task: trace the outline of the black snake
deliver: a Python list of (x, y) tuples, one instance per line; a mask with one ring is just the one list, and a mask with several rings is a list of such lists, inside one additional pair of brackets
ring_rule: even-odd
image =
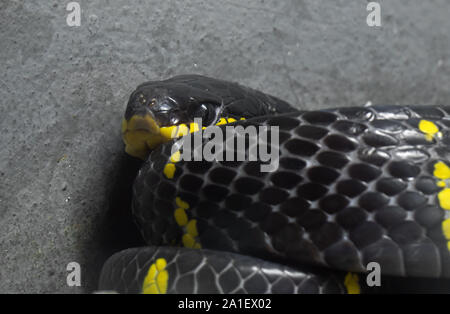
[[(427, 292), (432, 291), (449, 292), (450, 262), (450, 107), (400, 106), (372, 106), (350, 107), (316, 111), (298, 111), (284, 101), (238, 84), (196, 75), (183, 75), (166, 80), (144, 83), (133, 92), (127, 106), (122, 128), (127, 153), (145, 160), (134, 182), (132, 208), (137, 225), (149, 247), (124, 250), (109, 258), (101, 272), (99, 290), (111, 290), (123, 293), (298, 293)], [(225, 137), (214, 153), (229, 156), (244, 154), (244, 160), (187, 160), (180, 157), (185, 147), (173, 149), (179, 138), (193, 138), (201, 130), (216, 125), (224, 132), (227, 126), (278, 127), (279, 152), (276, 171), (261, 172), (262, 160), (250, 160), (251, 143), (260, 143), (255, 134), (241, 135), (247, 144), (243, 153), (235, 150), (234, 142)], [(368, 286), (366, 281), (367, 265), (374, 261), (381, 269), (381, 286)], [(201, 138), (198, 148), (205, 149), (209, 138)], [(275, 144), (269, 141), (271, 130), (264, 141), (272, 150)], [(203, 129), (194, 122), (194, 118), (202, 118)], [(195, 149), (188, 155), (194, 159)]]

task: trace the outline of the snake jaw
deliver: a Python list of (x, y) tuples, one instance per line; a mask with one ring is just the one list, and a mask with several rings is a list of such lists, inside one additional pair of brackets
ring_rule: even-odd
[(155, 148), (158, 145), (166, 141), (161, 134), (159, 125), (152, 116), (151, 114), (145, 114), (144, 116), (140, 115), (134, 115), (129, 120), (123, 119), (122, 124), (122, 134), (123, 140), (126, 146), (125, 151), (130, 155), (145, 160), (151, 150)]
[(133, 115), (129, 120), (123, 119), (122, 124), (122, 134), (123, 140), (126, 146), (125, 151), (130, 155), (145, 160), (148, 156), (151, 150), (155, 149), (156, 147), (173, 139), (198, 131), (201, 126), (200, 126), (195, 122), (176, 124), (178, 125), (160, 127), (151, 114), (145, 114), (144, 116), (140, 115)]

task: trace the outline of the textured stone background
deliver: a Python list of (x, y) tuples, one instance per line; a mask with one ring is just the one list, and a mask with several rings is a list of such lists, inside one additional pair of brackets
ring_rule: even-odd
[[(1, 134), (0, 173), (0, 293), (62, 293), (90, 292), (95, 288), (99, 270), (105, 258), (113, 252), (139, 242), (130, 225), (120, 223), (129, 201), (119, 193), (131, 182), (134, 163), (123, 155), (119, 129), (121, 117), (129, 94), (137, 84), (150, 79), (166, 78), (176, 74), (197, 73), (235, 81), (263, 90), (297, 104), (299, 108), (318, 108), (349, 105), (361, 105), (369, 101), (378, 104), (448, 104), (450, 97), (450, 3), (446, 0), (422, 1), (381, 1), (383, 27), (371, 28), (366, 25), (366, 1), (287, 0), (283, 1), (251, 0), (191, 0), (93, 1), (81, 0), (82, 18), (80, 27), (67, 27), (66, 22), (66, 1), (10, 1), (0, 2), (0, 130)], [(73, 288), (66, 285), (66, 264), (72, 261), (80, 262), (82, 269), (82, 288)]]

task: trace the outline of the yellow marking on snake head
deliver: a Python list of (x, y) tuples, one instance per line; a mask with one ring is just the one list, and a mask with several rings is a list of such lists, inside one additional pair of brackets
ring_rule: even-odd
[(151, 149), (153, 149), (166, 141), (162, 136), (158, 134), (159, 135), (154, 135), (147, 138), (146, 140), (147, 146)]
[(185, 226), (188, 222), (188, 218), (186, 213), (184, 209), (183, 208), (180, 208), (176, 209), (174, 214), (175, 218), (176, 221), (179, 226)]
[[(171, 126), (159, 127), (158, 124), (150, 114), (143, 115), (145, 116), (139, 115), (132, 116), (129, 120), (123, 119), (122, 121), (121, 128), (123, 140), (126, 145), (125, 150), (129, 155), (143, 159), (147, 158), (150, 151), (159, 145), (179, 137), (198, 131), (200, 128), (199, 124), (192, 122), (188, 124), (182, 124)], [(226, 124), (237, 121), (233, 118), (221, 118), (217, 124), (218, 125)], [(241, 120), (245, 120), (245, 118), (241, 118)], [(206, 127), (202, 127), (204, 130)]]
[(179, 162), (181, 160), (181, 156), (180, 151), (176, 151), (178, 152), (173, 153), (170, 158), (170, 161), (173, 163)]
[(167, 178), (172, 179), (174, 177), (175, 171), (176, 169), (174, 164), (170, 163), (169, 163), (165, 165), (163, 172)]
[(182, 124), (178, 125), (177, 137), (184, 136), (190, 133), (189, 130), (189, 129), (186, 124)]
[(193, 122), (191, 123), (190, 124), (190, 133), (192, 133), (198, 131), (199, 131), (199, 125), (197, 123)]
[(438, 199), (441, 207), (446, 210), (450, 210), (450, 190), (449, 188), (445, 188), (440, 192), (438, 194)]
[(149, 152), (149, 147), (146, 141), (152, 141), (152, 136), (147, 131), (139, 130), (133, 131), (126, 131), (123, 135), (123, 139), (126, 145), (125, 148), (126, 153), (130, 155), (141, 159), (145, 159)]
[(180, 197), (176, 197), (175, 201), (177, 206), (183, 209), (187, 209), (189, 208), (189, 204), (186, 202), (182, 200), (181, 199)]
[(434, 176), (442, 180), (449, 179), (450, 179), (450, 169), (444, 162), (440, 161), (434, 165)]
[(124, 119), (122, 120), (121, 129), (123, 140), (126, 146), (125, 150), (129, 155), (143, 159), (147, 157), (150, 150), (165, 141), (160, 134), (159, 126), (150, 114), (147, 114), (143, 116), (137, 115), (133, 116), (128, 120)]
[(169, 275), (166, 269), (167, 263), (164, 258), (158, 258), (156, 262), (151, 265), (143, 282), (142, 289), (142, 294), (166, 294), (167, 290)]
[[(235, 122), (237, 121), (236, 119), (231, 117), (229, 118), (221, 117), (217, 123), (215, 124), (218, 125), (222, 125)], [(245, 117), (241, 117), (240, 120), (245, 120)]]
[(155, 134), (159, 132), (159, 127), (155, 120), (154, 120), (150, 114), (147, 114), (143, 116), (138, 115), (132, 116), (127, 122), (127, 130), (145, 130), (151, 132)]
[(345, 277), (344, 282), (345, 287), (346, 287), (348, 295), (349, 294), (360, 294), (360, 292), (359, 279), (357, 274), (354, 274), (349, 272)]
[(427, 140), (431, 141), (435, 135), (439, 135), (439, 129), (433, 122), (426, 120), (421, 120), (419, 123), (419, 130), (423, 132), (424, 133)]
[(442, 228), (444, 235), (447, 240), (450, 240), (450, 218), (445, 220), (442, 223)]
[(186, 230), (188, 234), (189, 234), (194, 238), (198, 236), (198, 232), (196, 222), (197, 222), (194, 218), (187, 223)]
[(161, 127), (160, 129), (160, 133), (163, 137), (164, 138), (168, 140), (175, 138), (177, 133), (177, 126), (170, 126), (166, 127)]
[(226, 119), (222, 117), (223, 118), (220, 118), (218, 122), (217, 121), (216, 125), (222, 125), (227, 124), (227, 120)]

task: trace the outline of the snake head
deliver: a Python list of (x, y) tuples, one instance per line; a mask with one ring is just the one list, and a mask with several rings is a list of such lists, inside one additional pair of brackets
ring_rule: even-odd
[(201, 118), (202, 127), (207, 127), (216, 124), (223, 124), (223, 119), (231, 118), (235, 121), (244, 118), (248, 118), (293, 111), (294, 109), (287, 103), (277, 98), (238, 84), (198, 75), (179, 75), (163, 81), (152, 81), (142, 84), (134, 91), (130, 97), (122, 124), (122, 131), (127, 153), (138, 158), (145, 159), (153, 149), (163, 143), (198, 129), (194, 122), (194, 118)]
[(150, 152), (158, 146), (175, 138), (185, 135), (198, 129), (193, 124), (195, 118), (201, 118), (202, 126), (208, 126), (216, 123), (222, 110), (222, 100), (209, 93), (207, 89), (198, 88), (180, 81), (181, 76), (164, 81), (148, 82), (140, 85), (130, 96), (122, 124), (122, 136), (126, 146), (125, 151), (130, 155), (142, 159), (146, 159)]

